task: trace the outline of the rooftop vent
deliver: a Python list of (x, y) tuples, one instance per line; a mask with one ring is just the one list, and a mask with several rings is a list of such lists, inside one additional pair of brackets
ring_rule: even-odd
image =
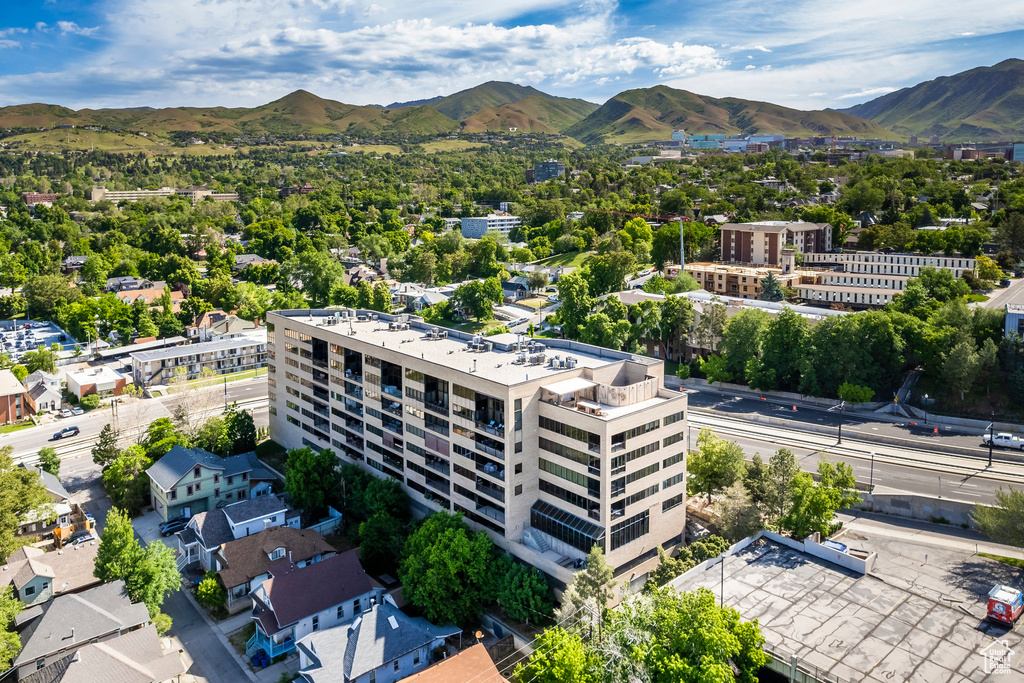
[(397, 630), (399, 627), (397, 621), (394, 616), (389, 616), (388, 618), (388, 622), (390, 626), (393, 630)]

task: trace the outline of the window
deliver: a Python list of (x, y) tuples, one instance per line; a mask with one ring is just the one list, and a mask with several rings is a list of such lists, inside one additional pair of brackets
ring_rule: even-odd
[(359, 614), (361, 611), (360, 599), (357, 599), (353, 601), (353, 614)]
[(194, 486), (196, 492), (200, 491), (201, 489), (201, 483), (196, 483)]
[(229, 486), (233, 485), (233, 476), (228, 476), (227, 479), (227, 485)]
[(376, 683), (376, 679), (375, 672), (374, 670), (371, 670), (369, 674), (369, 679), (368, 683)]
[(522, 464), (523, 463), (519, 463), (514, 465), (514, 473), (518, 475), (518, 474), (522, 474), (523, 469)]
[(282, 546), (273, 550), (270, 556), (270, 560), (275, 560), (283, 558), (285, 554), (285, 550)]
[(514, 493), (517, 496), (522, 494), (523, 486), (520, 484), (515, 486)]
[(187, 495), (190, 496), (193, 494), (193, 487), (192, 485), (188, 485), (186, 491), (187, 491)]
[(214, 483), (216, 484), (220, 482), (220, 476), (219, 474), (215, 474), (214, 477)]
[(35, 592), (35, 587), (33, 586), (26, 586), (24, 592), (25, 596), (30, 596), (34, 594)]
[(399, 661), (396, 659), (393, 664), (394, 672), (396, 672), (396, 674), (399, 670)]
[(169, 498), (172, 500), (176, 500), (177, 498), (177, 493), (176, 489), (172, 489), (170, 492)]
[(219, 488), (215, 488), (213, 493), (214, 497), (219, 497), (220, 493), (220, 489)]
[(194, 477), (195, 478), (200, 478), (201, 476), (201, 466), (195, 466), (193, 471)]
[(248, 480), (248, 473), (242, 473), (241, 476), (241, 481), (245, 482), (246, 481)]
[(312, 617), (312, 630), (315, 631), (319, 630), (319, 616), (317, 615)]
[(45, 664), (45, 658), (41, 658), (36, 661), (36, 666), (37, 670), (44, 668)]
[(344, 610), (343, 605), (339, 605), (337, 608), (337, 619), (340, 620), (344, 618)]
[(420, 655), (419, 651), (415, 651), (413, 657), (413, 662), (414, 666), (420, 664)]

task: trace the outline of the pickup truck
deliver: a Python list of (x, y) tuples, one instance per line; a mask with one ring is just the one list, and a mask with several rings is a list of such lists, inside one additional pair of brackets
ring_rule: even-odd
[(1024, 440), (1009, 433), (996, 433), (993, 435), (985, 434), (983, 437), (983, 445), (987, 446), (991, 443), (992, 446), (1002, 448), (1008, 448), (1024, 450)]

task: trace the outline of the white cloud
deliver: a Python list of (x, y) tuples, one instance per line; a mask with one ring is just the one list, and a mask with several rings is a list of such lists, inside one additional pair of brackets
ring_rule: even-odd
[(93, 35), (98, 29), (98, 27), (94, 27), (88, 28), (79, 26), (77, 23), (68, 21), (57, 21), (56, 24), (62, 34), (67, 34), (87, 36)]
[(883, 86), (881, 87), (870, 88), (855, 92), (843, 94), (837, 96), (838, 99), (861, 99), (875, 97), (893, 92), (898, 89), (893, 87)]
[(34, 25), (36, 30), (42, 32), (48, 32), (52, 29), (44, 22), (38, 22)]
[(8, 49), (18, 47), (20, 46), (20, 42), (7, 39), (0, 39), (0, 49)]
[(753, 70), (757, 68), (755, 65), (750, 64), (745, 66), (745, 70)]

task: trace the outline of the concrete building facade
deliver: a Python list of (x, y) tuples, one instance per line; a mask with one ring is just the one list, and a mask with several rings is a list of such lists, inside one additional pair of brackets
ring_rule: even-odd
[(465, 217), (460, 220), (463, 237), (477, 239), (483, 237), (489, 230), (495, 230), (506, 235), (521, 224), (520, 216), (492, 214), (482, 217)]
[(688, 436), (686, 395), (665, 389), (663, 361), (563, 340), (544, 340), (544, 345), (512, 334), (483, 338), (428, 326), (419, 318), (350, 310), (276, 311), (268, 315), (271, 437), (286, 447), (331, 448), (343, 462), (358, 463), (377, 476), (390, 476), (403, 483), (418, 512), (461, 511), (470, 525), (487, 531), (496, 544), (551, 576), (559, 586), (571, 581), (572, 571), (597, 543), (624, 580), (635, 580), (657, 564), (656, 546), (673, 547), (680, 541), (685, 522), (685, 482)]
[(958, 256), (951, 257), (943, 256), (931, 256), (911, 254), (891, 254), (875, 252), (845, 252), (843, 253), (810, 253), (804, 255), (804, 264), (820, 267), (832, 267), (847, 273), (860, 273), (884, 275), (900, 275), (908, 277), (917, 277), (923, 267), (951, 270), (958, 279), (965, 270), (973, 270), (975, 266), (975, 259)]
[(228, 336), (212, 341), (140, 352), (130, 353), (133, 380), (136, 385), (146, 387), (155, 384), (165, 384), (176, 377), (179, 372), (184, 372), (188, 379), (198, 379), (206, 369), (218, 376), (263, 367), (267, 364), (267, 345), (265, 332), (261, 330), (256, 332)]
[(534, 182), (545, 182), (565, 175), (565, 164), (554, 159), (549, 159), (545, 161), (535, 163), (534, 170)]
[(792, 245), (803, 254), (832, 251), (832, 226), (826, 223), (816, 223), (773, 221), (763, 221), (743, 224), (727, 223), (721, 226), (721, 256), (723, 262), (732, 263), (775, 266), (780, 264), (783, 248), (787, 245)]

